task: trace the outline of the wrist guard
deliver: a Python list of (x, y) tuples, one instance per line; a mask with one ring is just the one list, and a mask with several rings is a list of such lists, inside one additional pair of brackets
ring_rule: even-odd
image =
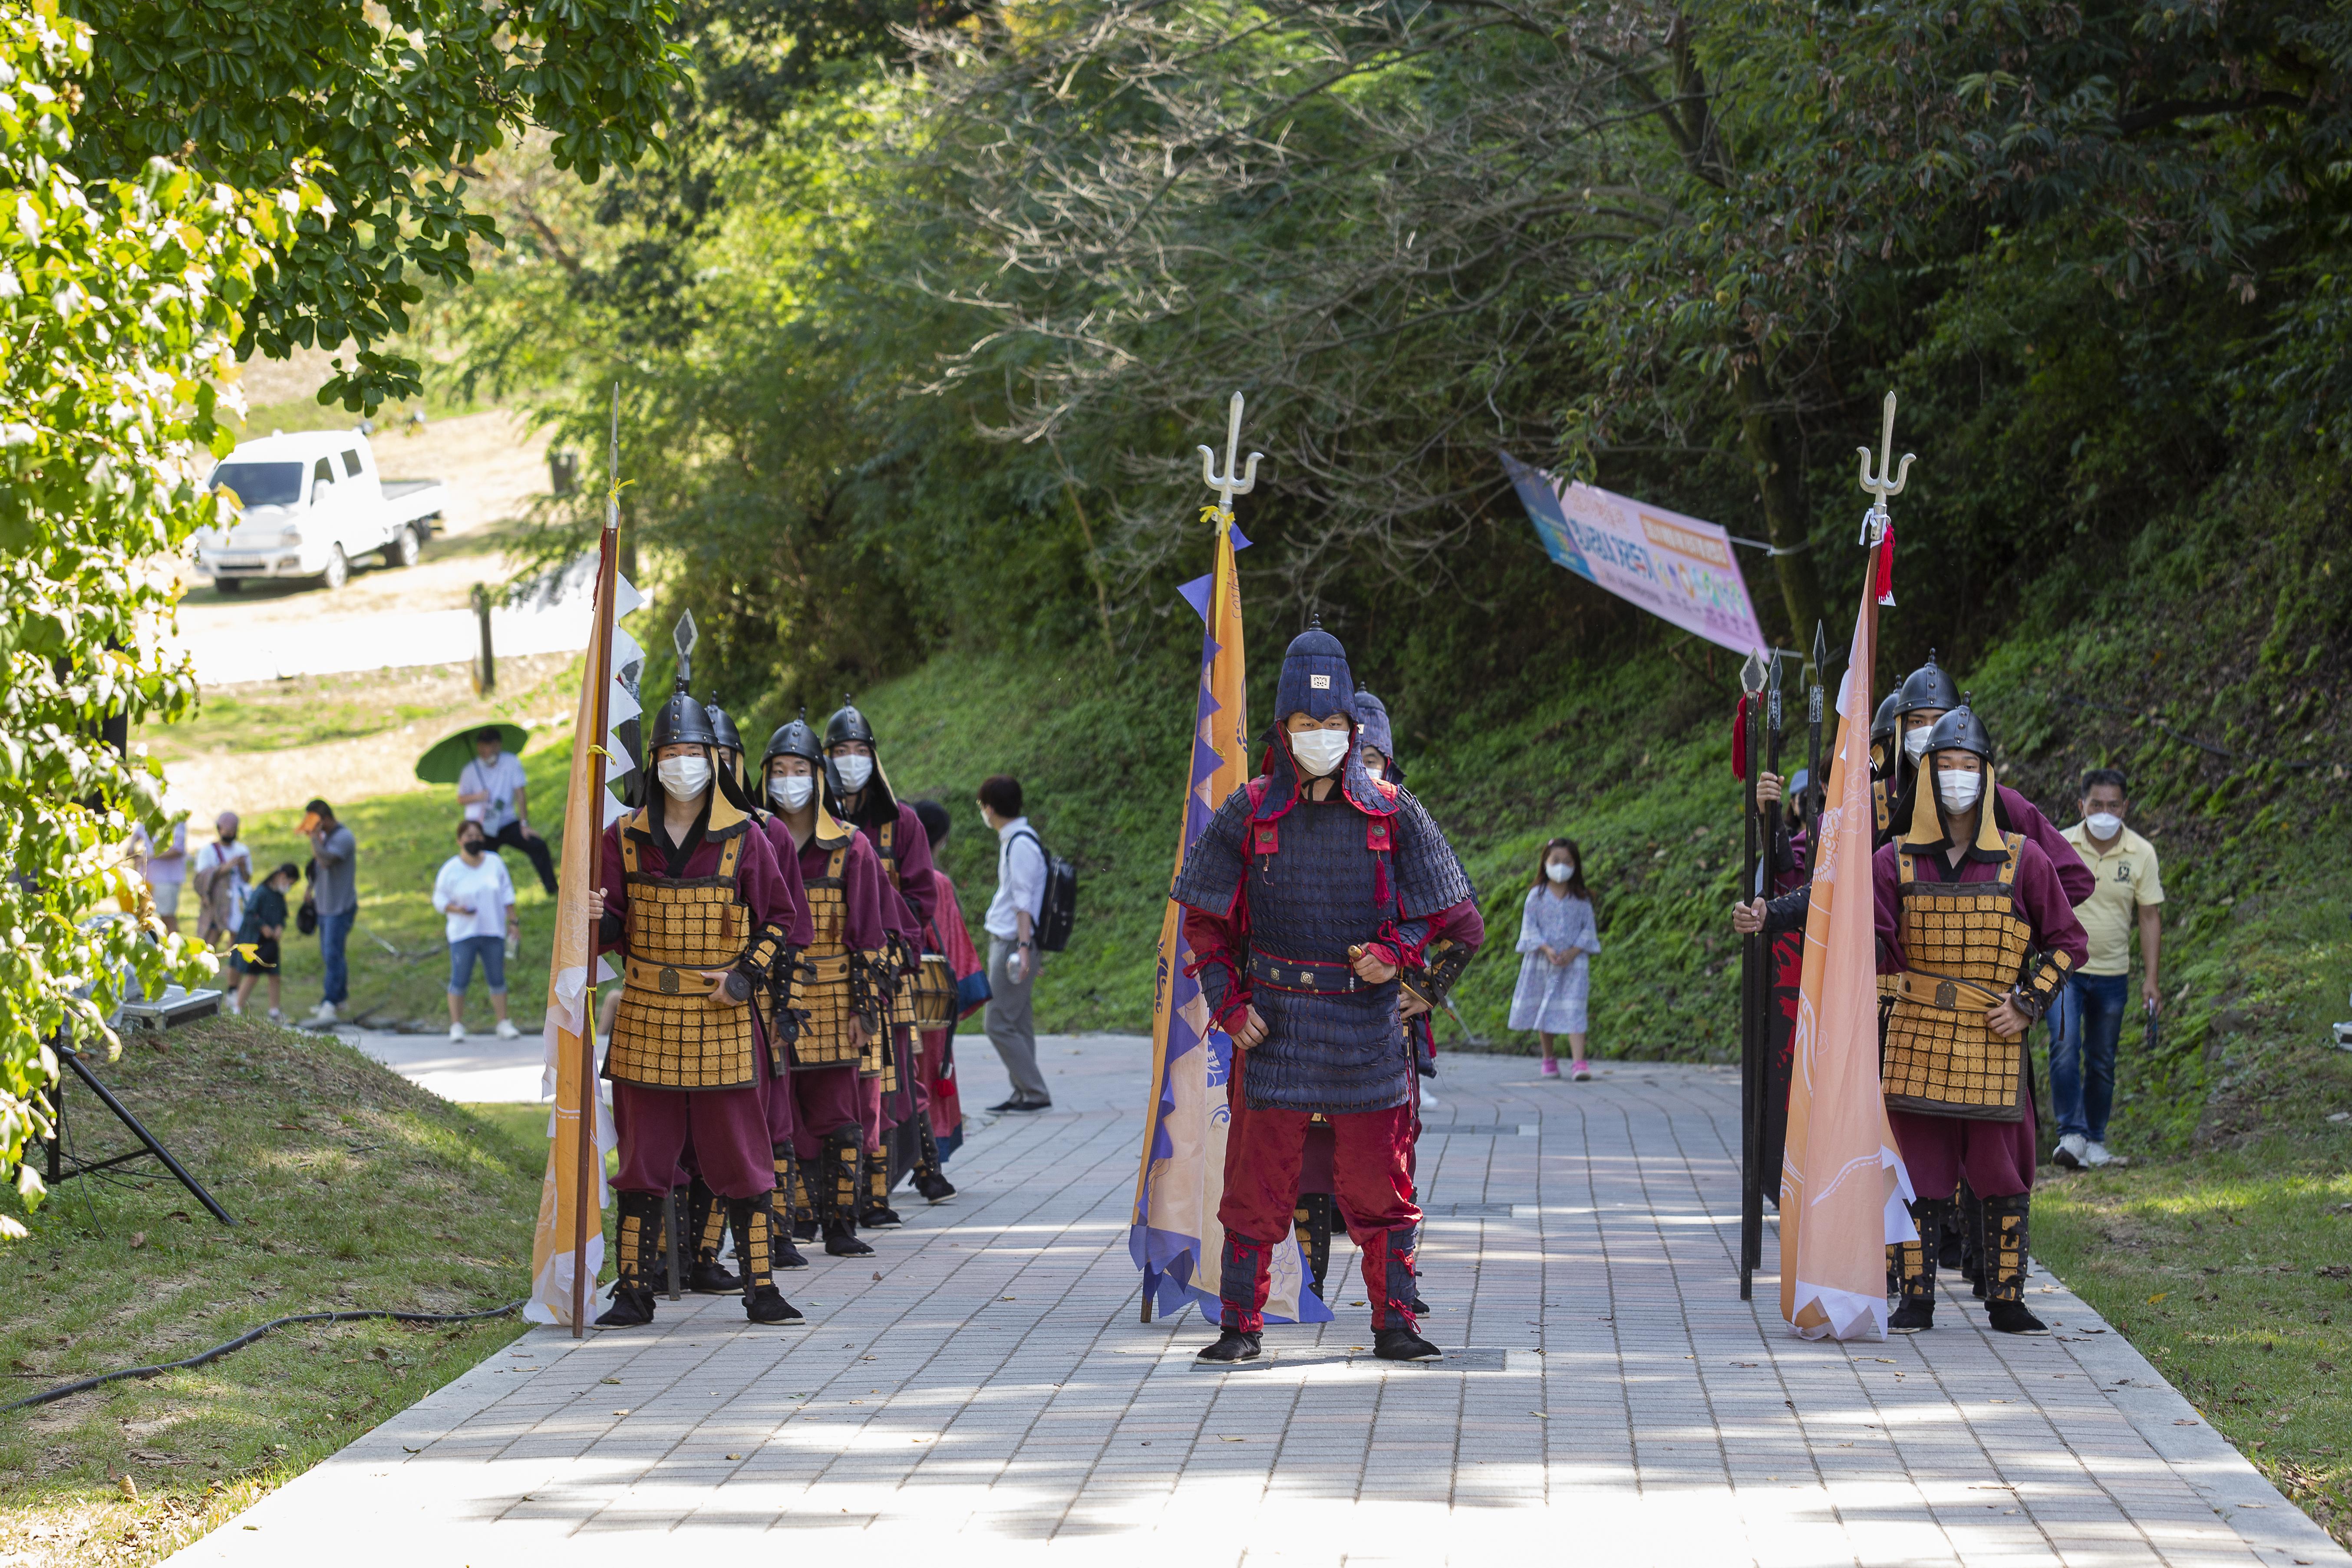
[(1430, 1012), (1438, 1012), (1476, 951), (1451, 938), (1440, 937), (1424, 947), (1423, 966), (1404, 969), (1399, 978), (1402, 989)]

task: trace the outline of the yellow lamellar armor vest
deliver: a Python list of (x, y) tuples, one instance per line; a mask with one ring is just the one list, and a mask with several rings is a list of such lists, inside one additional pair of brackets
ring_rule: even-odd
[(793, 1066), (800, 1070), (855, 1064), (859, 1059), (847, 1037), (849, 1021), (856, 1010), (852, 977), (853, 957), (846, 942), (846, 906), (845, 868), (850, 846), (845, 842), (830, 852), (824, 875), (805, 881), (814, 935), (803, 952), (799, 983), (794, 988), (793, 1004), (802, 1013), (798, 1037), (792, 1047)]
[(627, 901), (627, 946), (624, 988), (614, 1021), (606, 1074), (616, 1081), (666, 1089), (694, 1089), (746, 1087), (758, 1081), (757, 1049), (751, 1007), (715, 1005), (709, 996), (712, 982), (700, 972), (731, 967), (742, 960), (753, 936), (752, 912), (738, 899), (737, 878), (744, 832), (723, 838), (719, 866), (713, 876), (674, 880), (642, 871), (636, 837), (647, 820), (642, 812), (624, 823), (620, 837)]
[[(915, 1027), (919, 1024), (913, 984), (894, 962), (886, 967), (891, 990), (889, 1022), (892, 1028)], [(896, 821), (883, 823), (878, 829), (879, 858), (894, 891), (901, 888), (901, 876), (895, 847)], [(894, 1064), (887, 1059), (873, 1059), (881, 1054), (877, 1047), (870, 1047), (866, 1069), (869, 1075), (879, 1070), (885, 1078), (885, 1092), (896, 1089)], [(893, 959), (899, 959), (902, 943), (894, 941), (891, 944)]]
[[(1986, 1026), (1984, 1015), (2025, 980), (2040, 994), (2051, 965), (2032, 978), (2025, 974), (2032, 931), (2013, 903), (2013, 887), (2022, 840), (2019, 834), (2003, 835), (2006, 856), (1994, 880), (1965, 882), (1918, 880), (1914, 855), (1898, 850), (1902, 935), (1907, 968), (1891, 979), (1894, 994), (1886, 1026), (1881, 1080), (1889, 1107), (1938, 1115), (2000, 1121), (2021, 1121), (2025, 1101), (2025, 1038), (2004, 1039)], [(2063, 953), (2052, 955), (2063, 970)]]

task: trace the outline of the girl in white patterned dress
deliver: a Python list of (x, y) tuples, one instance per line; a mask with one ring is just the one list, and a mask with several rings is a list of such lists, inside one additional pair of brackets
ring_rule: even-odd
[(1537, 1031), (1542, 1052), (1541, 1076), (1555, 1079), (1560, 1074), (1554, 1054), (1554, 1036), (1564, 1033), (1570, 1037), (1573, 1081), (1590, 1079), (1587, 1059), (1588, 958), (1601, 952), (1593, 905), (1582, 877), (1580, 851), (1572, 840), (1558, 837), (1544, 846), (1536, 878), (1523, 906), (1521, 932), (1516, 946), (1523, 960), (1509, 1014), (1509, 1027)]

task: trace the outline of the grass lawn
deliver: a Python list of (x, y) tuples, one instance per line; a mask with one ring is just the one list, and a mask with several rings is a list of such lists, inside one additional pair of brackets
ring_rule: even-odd
[(2230, 1148), (2056, 1178), (2036, 1191), (2036, 1247), (2047, 1264), (2113, 1323), (2291, 1499), (2351, 1547), (2352, 1541), (2352, 1122), (2325, 1120), (2352, 1106), (2352, 1094), (2341, 1081), (2308, 1100), (2301, 1127), (2282, 1127)]
[[(0, 1254), (10, 1309), (0, 1333), (13, 1397), (100, 1371), (185, 1356), (280, 1315), (380, 1306), (446, 1314), (494, 1306), (522, 1296), (544, 1156), (544, 1111), (511, 1106), (490, 1117), (439, 1100), (337, 1042), (243, 1020), (219, 1019), (126, 1047), (120, 1060), (95, 1068), (241, 1222), (224, 1228), (166, 1176), (87, 1176), (65, 1183), (30, 1215), (9, 1192), (0, 1203), (33, 1233)], [(508, 1343), (522, 1331), (519, 1317), (459, 1325), (401, 1325), (387, 1321), (289, 1327), (204, 1368), (110, 1385), (0, 1421), (0, 1562), (131, 1564), (156, 1561)], [(65, 1100), (72, 1146), (85, 1156), (116, 1152), (131, 1142), (77, 1084)]]

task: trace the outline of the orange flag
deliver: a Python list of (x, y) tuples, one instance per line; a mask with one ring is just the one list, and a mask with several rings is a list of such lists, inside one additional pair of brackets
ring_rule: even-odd
[(1806, 1338), (1885, 1339), (1885, 1246), (1916, 1236), (1906, 1204), (1914, 1196), (1887, 1121), (1878, 1067), (1873, 826), (1868, 752), (1878, 598), (1873, 585), (1865, 586), (1837, 705), (1837, 735), (1816, 843), (1793, 1052), (1780, 1215), (1781, 1310), (1795, 1333)]

